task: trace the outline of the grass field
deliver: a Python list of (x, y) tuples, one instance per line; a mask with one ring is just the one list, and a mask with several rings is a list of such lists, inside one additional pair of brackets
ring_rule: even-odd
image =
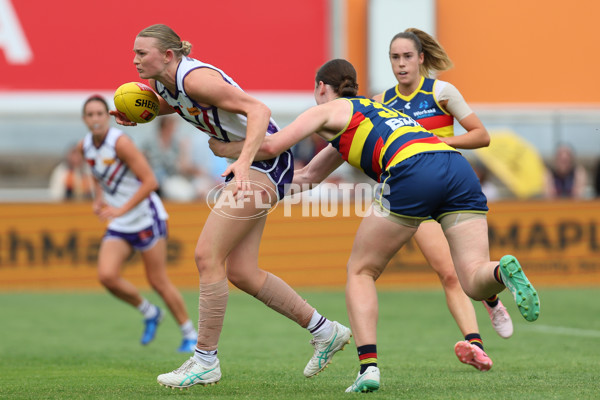
[[(441, 290), (405, 291), (380, 291), (379, 349), (382, 388), (374, 394), (344, 394), (345, 388), (353, 382), (357, 371), (357, 358), (354, 343), (336, 355), (332, 364), (316, 378), (306, 379), (301, 372), (312, 353), (309, 334), (249, 296), (232, 291), (219, 350), (223, 377), (219, 385), (206, 387), (196, 386), (184, 391), (166, 389), (156, 384), (156, 376), (179, 366), (188, 357), (175, 352), (180, 339), (179, 331), (171, 317), (165, 319), (154, 342), (143, 348), (138, 342), (142, 327), (139, 313), (105, 293), (0, 293), (0, 399), (129, 399), (188, 398), (239, 399), (340, 399), (352, 396), (386, 399), (592, 399), (600, 397), (600, 306), (597, 289), (539, 289), (543, 310), (538, 321), (530, 324), (522, 319), (506, 291), (501, 296), (515, 322), (515, 334), (506, 341), (495, 334), (483, 306), (475, 304), (486, 350), (495, 363), (491, 371), (483, 373), (459, 362), (453, 352), (453, 345), (462, 338), (446, 307)], [(347, 323), (343, 291), (326, 292), (306, 290), (300, 292), (327, 317)], [(197, 318), (197, 292), (183, 292), (193, 319)], [(149, 298), (156, 300), (156, 295), (149, 293)]]

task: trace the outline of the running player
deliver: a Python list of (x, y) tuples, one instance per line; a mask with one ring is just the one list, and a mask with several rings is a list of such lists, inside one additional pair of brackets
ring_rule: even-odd
[[(356, 96), (358, 89), (354, 67), (344, 59), (328, 61), (316, 74), (315, 98), (318, 105), (302, 113), (295, 121), (279, 132), (266, 138), (257, 153), (257, 159), (274, 157), (315, 132), (331, 143), (317, 155), (305, 167), (295, 173), (294, 182), (304, 189), (320, 182), (345, 161), (349, 163), (380, 183), (372, 207), (359, 226), (347, 267), (346, 301), (349, 318), (359, 357), (360, 370), (355, 381), (345, 392), (365, 392), (378, 390), (380, 383), (380, 373), (377, 363), (376, 331), (378, 316), (378, 303), (375, 282), (383, 272), (390, 259), (416, 232), (421, 222), (431, 217), (440, 223), (447, 240), (459, 281), (466, 294), (474, 300), (487, 299), (508, 287), (522, 315), (527, 321), (535, 321), (539, 315), (539, 297), (514, 256), (506, 255), (499, 261), (490, 261), (489, 251), (486, 200), (476, 175), (469, 163), (459, 152), (425, 129), (409, 116), (369, 99)], [(216, 153), (225, 156), (235, 156), (241, 151), (241, 143), (223, 143), (213, 140), (211, 146)]]
[[(452, 63), (445, 51), (437, 41), (427, 33), (415, 28), (409, 28), (397, 34), (391, 39), (389, 56), (392, 70), (399, 84), (372, 98), (374, 100), (410, 116), (442, 141), (455, 148), (472, 149), (489, 146), (490, 141), (489, 134), (477, 115), (473, 112), (457, 89), (450, 83), (428, 77), (432, 74), (449, 69)], [(455, 353), (461, 362), (472, 365), (479, 370), (486, 371), (492, 367), (492, 361), (484, 351), (483, 342), (480, 336), (473, 304), (460, 287), (447, 242), (440, 225), (430, 218), (420, 225), (414, 237), (417, 244), (428, 262), (438, 275), (445, 293), (448, 307), (465, 339), (455, 344)], [(509, 338), (513, 332), (513, 326), (508, 312), (497, 296), (482, 301), (496, 331), (502, 338)], [(467, 132), (458, 136), (454, 136), (454, 122), (455, 118)]]
[(145, 327), (141, 340), (141, 345), (146, 345), (154, 339), (157, 328), (163, 317), (163, 311), (143, 297), (135, 286), (121, 276), (121, 268), (132, 252), (139, 251), (144, 264), (147, 278), (151, 286), (162, 298), (180, 327), (183, 339), (177, 351), (184, 352), (193, 352), (196, 342), (197, 333), (188, 316), (182, 296), (169, 279), (166, 270), (166, 260), (167, 214), (162, 203), (154, 191), (157, 186), (157, 181), (147, 161), (131, 140), (120, 130), (110, 127), (109, 106), (103, 97), (95, 95), (86, 100), (83, 107), (83, 119), (89, 130), (77, 147), (91, 168), (95, 183), (94, 213), (103, 221), (108, 221), (108, 227), (101, 243), (98, 259), (98, 279), (114, 296), (135, 307), (143, 314)]
[[(267, 212), (264, 205), (273, 205), (284, 196), (284, 185), (293, 179), (293, 158), (290, 150), (270, 159), (254, 163), (254, 157), (265, 136), (277, 132), (278, 128), (267, 106), (244, 92), (234, 80), (218, 68), (189, 57), (192, 44), (183, 40), (168, 26), (159, 24), (143, 29), (136, 38), (134, 45), (134, 63), (141, 79), (147, 79), (160, 96), (160, 114), (177, 113), (189, 123), (212, 137), (225, 142), (245, 140), (241, 153), (228, 167), (230, 183), (223, 190), (221, 199), (256, 196), (253, 201), (223, 202), (209, 214), (197, 243), (195, 258), (200, 280), (198, 341), (195, 354), (178, 369), (158, 376), (157, 381), (162, 385), (179, 388), (216, 383), (222, 378), (217, 349), (228, 298), (228, 281), (308, 330), (313, 336), (314, 353), (303, 371), (306, 377), (314, 376), (326, 367), (335, 353), (348, 344), (352, 333), (347, 327), (323, 317), (279, 277), (258, 268), (258, 252)], [(134, 125), (123, 113), (114, 112), (117, 122), (124, 125)]]

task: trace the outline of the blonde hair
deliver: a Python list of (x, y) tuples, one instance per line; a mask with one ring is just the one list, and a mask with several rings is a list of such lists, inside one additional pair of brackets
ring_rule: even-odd
[(424, 60), (420, 67), (420, 74), (429, 78), (433, 73), (444, 71), (452, 68), (453, 64), (443, 47), (437, 41), (437, 40), (427, 33), (416, 28), (407, 28), (405, 31), (397, 34), (393, 37), (390, 43), (390, 48), (391, 50), (391, 45), (396, 39), (403, 38), (412, 40), (419, 54), (424, 53)]
[(155, 24), (144, 29), (136, 36), (141, 37), (148, 37), (157, 39), (157, 46), (163, 53), (170, 49), (176, 56), (178, 58), (189, 55), (193, 46), (187, 41), (182, 41), (178, 35), (169, 27), (163, 24)]

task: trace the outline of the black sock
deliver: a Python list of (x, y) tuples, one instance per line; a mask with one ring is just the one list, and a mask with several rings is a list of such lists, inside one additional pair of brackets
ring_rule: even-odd
[(485, 300), (485, 301), (489, 307), (496, 307), (499, 301), (499, 299), (497, 295), (495, 295), (491, 297)]
[(501, 266), (497, 265), (494, 270), (494, 277), (499, 283), (504, 284), (504, 283), (500, 274), (499, 267)]
[(360, 364), (360, 374), (364, 373), (366, 369), (370, 366), (377, 366), (377, 349), (375, 344), (370, 345), (366, 345), (358, 347), (357, 348), (358, 355)]
[(465, 340), (469, 342), (469, 343), (478, 347), (482, 350), (484, 350), (484, 349), (481, 337), (479, 333), (472, 333), (465, 336)]

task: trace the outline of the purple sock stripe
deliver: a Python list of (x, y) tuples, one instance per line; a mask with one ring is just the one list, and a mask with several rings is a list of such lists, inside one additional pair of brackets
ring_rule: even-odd
[(314, 328), (308, 331), (312, 334), (313, 333), (317, 330), (325, 323), (326, 319), (326, 318), (322, 316)]

